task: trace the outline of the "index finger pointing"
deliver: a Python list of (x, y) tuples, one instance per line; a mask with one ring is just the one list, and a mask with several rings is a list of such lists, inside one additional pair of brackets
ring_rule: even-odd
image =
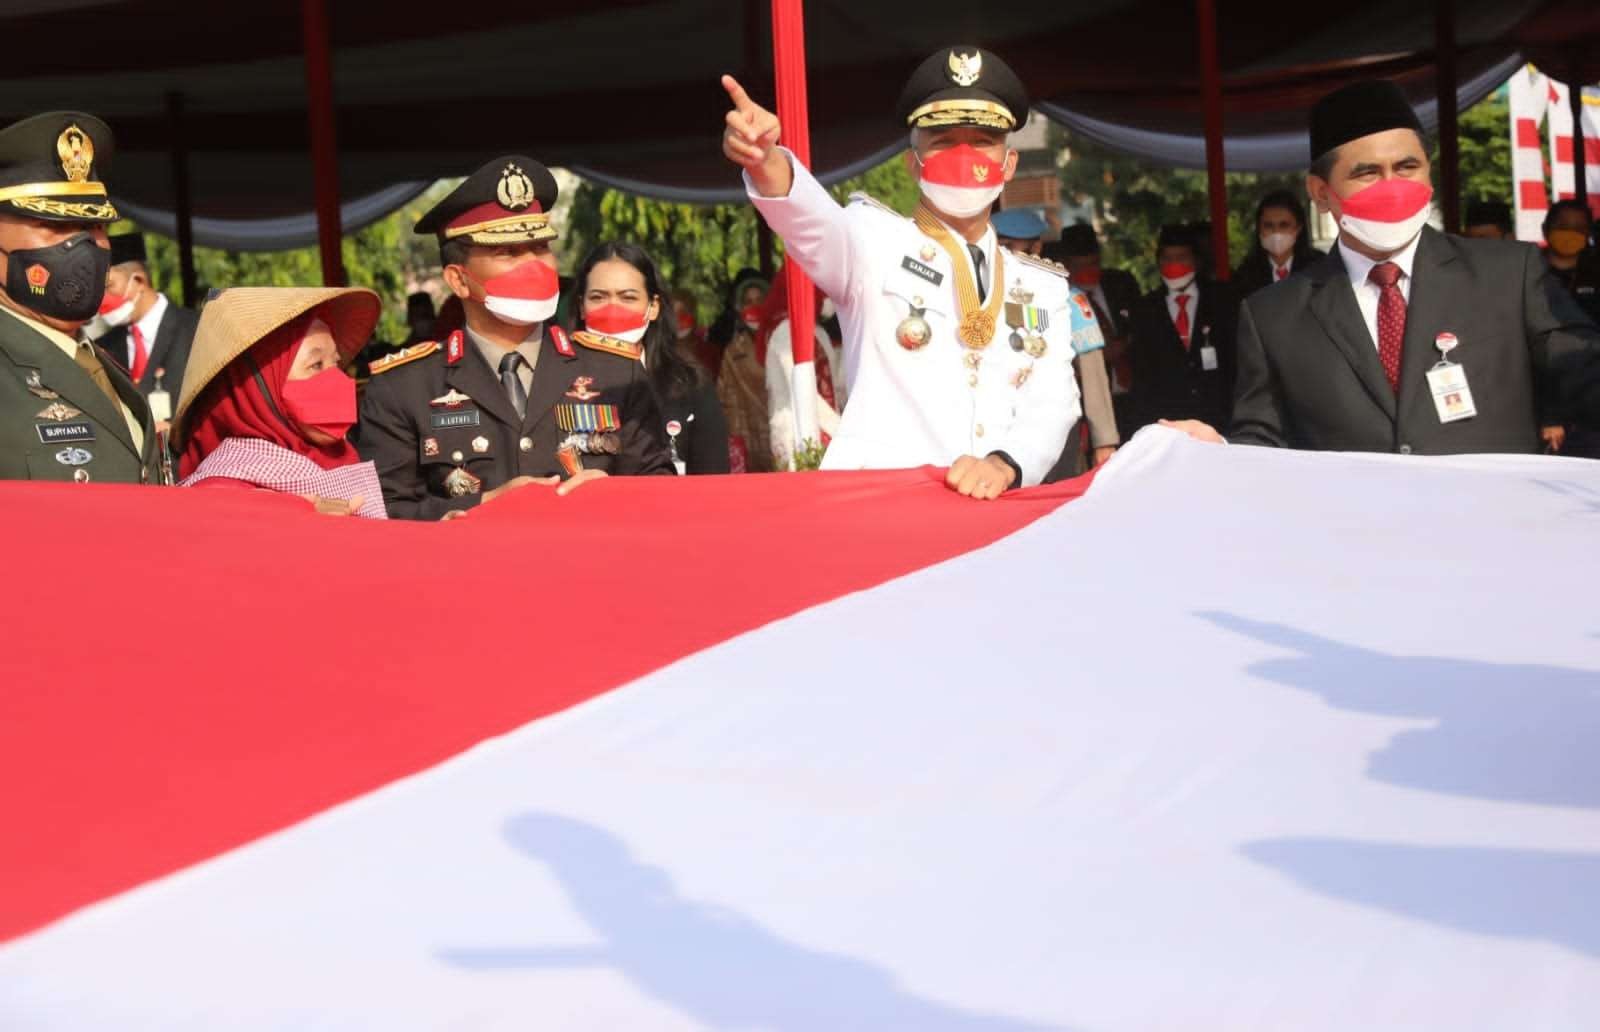
[(722, 85), (736, 108), (742, 112), (756, 107), (744, 89), (731, 75), (724, 74), (721, 80)]

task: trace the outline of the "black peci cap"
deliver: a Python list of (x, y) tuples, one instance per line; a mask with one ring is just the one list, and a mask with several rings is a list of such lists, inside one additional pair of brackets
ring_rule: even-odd
[(1074, 257), (1091, 255), (1100, 253), (1100, 244), (1092, 225), (1087, 223), (1074, 223), (1063, 228), (1060, 235), (1060, 253)]
[(109, 223), (119, 218), (98, 175), (115, 149), (111, 131), (102, 120), (82, 112), (63, 111), (40, 114), (0, 129), (0, 212), (49, 221)]
[(477, 170), (418, 220), (414, 233), (437, 235), (440, 241), (464, 238), (479, 245), (555, 239), (557, 234), (549, 224), (549, 214), (555, 205), (559, 191), (555, 178), (543, 164), (522, 154), (498, 157)]
[(1027, 91), (1010, 67), (994, 53), (972, 45), (959, 45), (939, 50), (922, 62), (908, 80), (898, 103), (897, 111), (904, 124), (913, 128), (938, 128), (964, 124), (1012, 132), (1027, 121), (1029, 106)]
[(1399, 87), (1389, 80), (1376, 79), (1355, 82), (1322, 97), (1313, 107), (1310, 118), (1310, 151), (1314, 162), (1337, 147), (1356, 139), (1392, 129), (1411, 129), (1421, 135), (1423, 130), (1419, 119)]
[(109, 263), (113, 266), (128, 262), (147, 262), (147, 255), (145, 241), (143, 235), (135, 232), (111, 236), (109, 238), (111, 257)]

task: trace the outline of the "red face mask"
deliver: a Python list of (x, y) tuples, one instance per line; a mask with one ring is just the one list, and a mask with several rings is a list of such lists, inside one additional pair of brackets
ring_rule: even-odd
[(1092, 288), (1100, 284), (1102, 276), (1102, 269), (1097, 266), (1086, 268), (1070, 275), (1070, 281), (1081, 287)]
[(287, 417), (302, 428), (317, 430), (337, 440), (342, 440), (357, 420), (356, 394), (354, 381), (337, 368), (329, 368), (307, 379), (286, 381), (283, 388), (283, 400)]
[(635, 343), (643, 337), (648, 325), (645, 312), (632, 309), (616, 303), (610, 303), (588, 311), (584, 315), (584, 323), (590, 330), (630, 343)]
[(676, 324), (677, 336), (681, 338), (689, 335), (694, 331), (696, 324), (695, 317), (692, 312), (684, 311), (678, 314), (676, 318)]
[(554, 315), (559, 303), (559, 278), (554, 268), (539, 259), (529, 259), (508, 272), (485, 281), (482, 285), (485, 307), (494, 315), (504, 321), (516, 325), (530, 325), (545, 321)]
[(970, 144), (961, 144), (942, 151), (922, 162), (920, 180), (922, 194), (939, 210), (960, 218), (970, 217), (987, 209), (999, 195), (1004, 185), (1004, 166), (994, 161)]
[(761, 319), (761, 307), (758, 305), (751, 305), (742, 310), (740, 316), (746, 327), (753, 331), (760, 327)]
[(1160, 272), (1163, 280), (1180, 281), (1193, 276), (1195, 272), (1195, 267), (1192, 263), (1184, 262), (1165, 262), (1160, 264)]

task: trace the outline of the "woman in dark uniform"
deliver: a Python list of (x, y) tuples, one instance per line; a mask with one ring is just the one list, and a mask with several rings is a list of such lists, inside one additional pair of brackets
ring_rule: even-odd
[(576, 273), (578, 304), (574, 305), (574, 329), (586, 329), (643, 346), (643, 360), (665, 422), (665, 429), (680, 473), (697, 474), (728, 473), (730, 469), (727, 423), (713, 384), (702, 368), (678, 348), (670, 299), (655, 264), (643, 249), (631, 243), (601, 243), (586, 256)]

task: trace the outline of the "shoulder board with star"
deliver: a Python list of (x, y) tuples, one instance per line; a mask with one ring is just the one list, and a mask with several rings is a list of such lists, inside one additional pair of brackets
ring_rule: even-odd
[(629, 343), (612, 337), (586, 330), (581, 330), (571, 333), (571, 340), (586, 348), (607, 353), (634, 360), (639, 360), (643, 353), (642, 344)]
[(860, 203), (879, 210), (897, 219), (909, 221), (909, 217), (897, 211), (866, 193), (857, 191), (849, 194), (849, 202), (853, 204)]
[(1069, 273), (1065, 266), (1060, 263), (1022, 252), (1008, 249), (1007, 254), (1007, 260), (1014, 260), (1064, 278), (1069, 278)]
[(437, 352), (442, 348), (438, 341), (429, 341), (407, 347), (370, 363), (369, 370), (371, 375), (376, 375), (399, 367)]

